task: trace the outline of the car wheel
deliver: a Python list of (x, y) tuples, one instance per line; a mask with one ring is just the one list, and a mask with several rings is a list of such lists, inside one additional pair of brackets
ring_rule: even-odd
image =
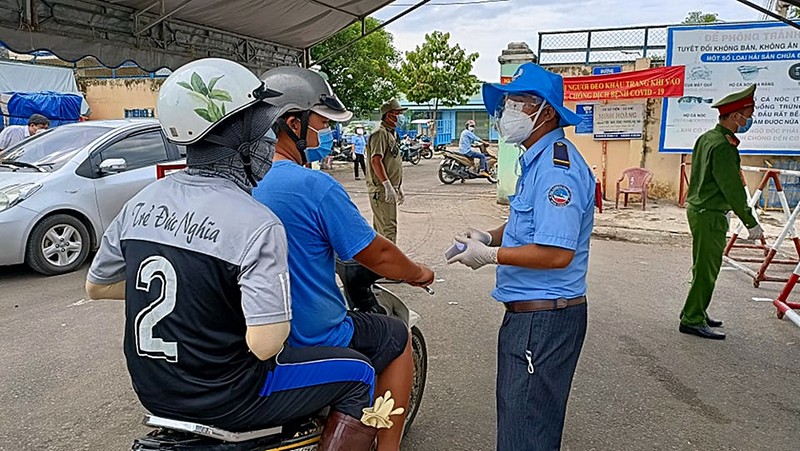
[(26, 254), (26, 263), (37, 272), (47, 275), (53, 275), (62, 274), (74, 271), (83, 264), (88, 256), (91, 246), (91, 240), (86, 226), (79, 220), (73, 216), (65, 214), (58, 214), (44, 219), (34, 227), (28, 239)]

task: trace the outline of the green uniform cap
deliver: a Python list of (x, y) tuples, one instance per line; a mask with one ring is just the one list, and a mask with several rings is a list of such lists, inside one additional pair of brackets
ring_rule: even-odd
[(755, 83), (744, 90), (733, 93), (726, 96), (712, 105), (712, 108), (718, 109), (721, 115), (731, 113), (746, 107), (752, 106), (755, 104), (754, 97), (756, 87)]

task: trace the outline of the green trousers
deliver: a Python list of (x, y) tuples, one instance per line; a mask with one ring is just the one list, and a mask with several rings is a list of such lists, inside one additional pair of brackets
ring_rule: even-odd
[(370, 195), (370, 203), (373, 214), (373, 226), (377, 233), (378, 233), (394, 243), (396, 243), (397, 231), (397, 205), (393, 202), (386, 202), (383, 190)]
[(687, 207), (687, 217), (692, 236), (692, 254), (693, 258), (692, 283), (685, 304), (681, 313), (681, 324), (689, 326), (702, 326), (706, 324), (707, 315), (706, 311), (710, 303), (717, 278), (721, 268), (724, 250), (727, 244), (726, 233), (728, 229), (728, 221), (725, 212)]

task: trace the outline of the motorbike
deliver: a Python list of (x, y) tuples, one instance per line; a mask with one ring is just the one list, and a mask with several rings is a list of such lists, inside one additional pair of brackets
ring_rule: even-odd
[(434, 151), (433, 150), (431, 139), (426, 136), (422, 136), (419, 140), (421, 144), (420, 153), (421, 157), (427, 159), (432, 159)]
[(400, 148), (402, 156), (402, 161), (406, 161), (410, 162), (414, 165), (416, 165), (420, 162), (422, 154), (421, 152), (422, 146), (414, 141), (410, 140), (404, 140), (401, 144)]
[(350, 162), (354, 160), (354, 157), (351, 146), (345, 146), (347, 145), (336, 148), (334, 148), (331, 155), (335, 161), (341, 161)]
[[(207, 425), (150, 415), (145, 416), (144, 424), (153, 428), (148, 434), (135, 440), (131, 450), (138, 451), (316, 451), (321, 438), (328, 409), (304, 418), (300, 418), (290, 423), (255, 431), (233, 432)], [(424, 337), (418, 326), (421, 318), (417, 313), (407, 307), (403, 300), (386, 288), (376, 282), (380, 276), (354, 261), (337, 261), (336, 270), (342, 283), (342, 290), (350, 309), (388, 315), (401, 319), (410, 327), (414, 370), (413, 384), (403, 434), (408, 432), (419, 410), (427, 378), (427, 350)]]
[(491, 183), (497, 183), (497, 156), (488, 151), (488, 149), (480, 148), (480, 150), (487, 158), (487, 162), (489, 177), (480, 175), (479, 164), (477, 159), (466, 157), (465, 155), (444, 149), (444, 157), (439, 167), (438, 176), (441, 182), (445, 184), (451, 184), (460, 179), (462, 184), (466, 180), (480, 178), (485, 178)]

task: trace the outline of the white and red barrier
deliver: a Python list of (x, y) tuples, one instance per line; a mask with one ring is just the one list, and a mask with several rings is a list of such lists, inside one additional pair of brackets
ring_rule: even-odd
[(800, 278), (800, 264), (798, 264), (778, 297), (773, 302), (777, 310), (777, 317), (781, 320), (784, 316), (800, 327), (800, 314), (794, 311), (796, 309), (800, 309), (800, 303), (788, 302), (788, 297)]
[[(800, 171), (795, 171), (744, 166), (741, 170), (763, 173), (763, 178), (751, 196), (745, 183), (745, 190), (748, 200), (748, 204), (757, 220), (758, 214), (755, 208), (771, 180), (774, 185), (784, 214), (785, 224), (776, 240), (769, 247), (763, 236), (758, 244), (737, 244), (740, 235), (746, 231), (744, 224), (739, 223), (732, 235), (725, 249), (723, 256), (725, 262), (751, 276), (755, 287), (759, 287), (761, 282), (788, 282), (787, 278), (771, 276), (767, 274), (767, 270), (771, 264), (794, 265), (800, 264), (800, 240), (795, 233), (794, 225), (800, 213), (800, 203), (791, 211), (779, 177), (781, 175), (800, 175)], [(787, 237), (791, 238), (798, 257), (790, 259), (775, 259)], [(732, 256), (730, 251), (735, 248), (759, 250), (756, 257)], [(759, 263), (759, 270), (753, 270), (742, 263)]]

